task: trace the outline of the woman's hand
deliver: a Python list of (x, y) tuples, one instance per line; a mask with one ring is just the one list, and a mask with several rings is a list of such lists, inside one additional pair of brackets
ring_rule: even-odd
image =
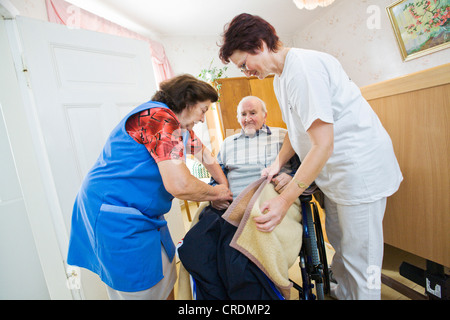
[(265, 202), (260, 209), (263, 214), (262, 216), (256, 217), (254, 219), (257, 229), (262, 232), (270, 232), (274, 230), (277, 225), (281, 223), (287, 212), (289, 205), (287, 201), (280, 195)]
[(282, 173), (272, 178), (272, 182), (273, 182), (275, 186), (275, 190), (279, 193), (280, 193), (284, 190), (288, 183), (292, 180), (292, 176), (289, 176), (291, 175), (284, 173)]
[(213, 187), (217, 195), (215, 199), (212, 201), (229, 201), (229, 202), (233, 201), (233, 197), (232, 193), (229, 188), (226, 185), (220, 184)]
[[(315, 180), (333, 152), (334, 140), (333, 124), (324, 122), (318, 118), (310, 127), (307, 132), (309, 136), (311, 144), (311, 148), (308, 153), (302, 161), (302, 163), (296, 173), (294, 178), (306, 185), (310, 185)], [(306, 188), (301, 187), (295, 183), (288, 183), (282, 193), (276, 197), (264, 203), (261, 207), (261, 212), (266, 213), (254, 219), (258, 230), (265, 232), (270, 232), (281, 222), (290, 206)], [(280, 171), (279, 161), (275, 161), (271, 166), (263, 170), (262, 175), (269, 177)], [(279, 160), (281, 151), (277, 158)], [(287, 159), (285, 156), (281, 159)], [(284, 142), (282, 150), (285, 144)]]

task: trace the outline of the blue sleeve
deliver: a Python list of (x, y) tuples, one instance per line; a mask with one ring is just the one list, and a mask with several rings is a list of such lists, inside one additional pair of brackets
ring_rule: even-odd
[[(220, 164), (221, 168), (227, 178), (228, 169), (224, 166), (226, 165)], [(210, 185), (214, 186), (219, 184), (219, 182), (218, 184), (212, 176), (211, 177), (209, 184)]]

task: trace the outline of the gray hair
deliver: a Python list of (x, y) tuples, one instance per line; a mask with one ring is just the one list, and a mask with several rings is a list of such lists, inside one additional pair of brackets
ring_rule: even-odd
[(258, 97), (254, 96), (247, 96), (243, 98), (242, 98), (237, 107), (237, 119), (239, 120), (241, 112), (242, 106), (244, 103), (250, 100), (255, 100), (259, 101), (263, 111), (267, 114), (267, 110), (266, 105), (264, 101)]

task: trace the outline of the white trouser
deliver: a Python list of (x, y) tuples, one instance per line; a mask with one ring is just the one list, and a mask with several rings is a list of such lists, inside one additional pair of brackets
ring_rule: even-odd
[(336, 204), (325, 196), (326, 234), (335, 251), (331, 267), (334, 277), (338, 284), (333, 294), (339, 299), (364, 300), (381, 300), (381, 271), (383, 256), (383, 229), (382, 222), (386, 206), (386, 197), (371, 203), (349, 206)]

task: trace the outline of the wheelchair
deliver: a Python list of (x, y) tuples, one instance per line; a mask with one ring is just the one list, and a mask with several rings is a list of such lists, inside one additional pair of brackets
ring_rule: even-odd
[[(299, 253), (299, 264), (302, 283), (301, 286), (291, 279), (290, 280), (293, 284), (294, 289), (298, 291), (300, 300), (324, 300), (330, 289), (330, 280), (324, 240), (317, 203), (313, 201), (312, 194), (304, 194), (299, 197), (302, 211), (302, 217), (303, 235), (302, 246)], [(192, 222), (194, 225), (198, 220), (198, 216), (210, 202), (202, 202), (197, 211)], [(277, 290), (273, 287), (276, 292)]]
[[(312, 199), (312, 195), (300, 195), (300, 201), (302, 210), (303, 238), (303, 243), (299, 255), (299, 265), (301, 272), (302, 286), (291, 280), (295, 289), (299, 290), (299, 300), (324, 300), (326, 295), (330, 293), (330, 280), (324, 240), (319, 213), (317, 205)], [(315, 295), (312, 289), (315, 287)]]

